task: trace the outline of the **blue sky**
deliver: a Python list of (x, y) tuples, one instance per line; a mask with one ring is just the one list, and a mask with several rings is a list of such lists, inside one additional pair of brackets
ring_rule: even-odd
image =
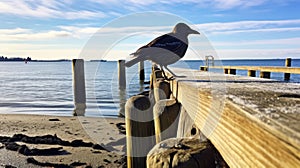
[[(142, 45), (147, 43), (154, 37), (170, 31), (176, 22), (182, 21), (186, 22), (201, 32), (201, 37), (190, 37), (191, 50), (198, 52), (187, 52), (185, 59), (202, 59), (206, 55), (212, 54), (221, 59), (254, 59), (277, 58), (300, 58), (300, 2), (296, 0), (191, 0), (184, 1), (176, 0), (161, 1), (155, 0), (124, 0), (120, 1), (114, 0), (66, 0), (62, 1), (56, 0), (1, 0), (0, 5), (0, 17), (1, 21), (0, 30), (0, 56), (15, 57), (31, 57), (35, 59), (69, 59), (81, 57), (89, 59), (124, 59)], [(147, 16), (143, 16), (143, 12), (152, 11), (152, 13), (146, 13)]]

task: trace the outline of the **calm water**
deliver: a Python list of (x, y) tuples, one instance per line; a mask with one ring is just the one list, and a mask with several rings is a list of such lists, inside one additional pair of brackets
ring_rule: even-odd
[[(22, 62), (0, 62), (0, 93), (1, 97), (0, 104), (0, 113), (44, 114), (49, 115), (60, 115), (69, 116), (73, 115), (73, 108), (72, 69), (71, 62), (32, 62), (25, 64)], [(127, 90), (119, 90), (117, 79), (117, 62), (85, 62), (86, 89), (87, 95), (87, 105), (86, 116), (113, 116), (117, 117), (126, 99), (133, 95), (145, 90), (148, 86), (139, 83), (137, 71), (137, 66), (128, 69), (126, 73), (127, 77)], [(284, 60), (226, 60), (221, 63), (227, 65), (284, 66)], [(202, 61), (188, 61), (186, 62), (180, 62), (174, 65), (178, 67), (188, 67), (192, 69), (197, 69), (204, 64)], [(283, 79), (283, 74), (273, 72), (271, 78), (281, 80)], [(291, 82), (300, 82), (300, 75), (291, 75)], [(146, 80), (149, 79), (150, 69), (150, 63), (146, 63)], [(300, 59), (292, 61), (292, 66), (300, 67)], [(241, 75), (246, 75), (247, 71), (236, 71)]]

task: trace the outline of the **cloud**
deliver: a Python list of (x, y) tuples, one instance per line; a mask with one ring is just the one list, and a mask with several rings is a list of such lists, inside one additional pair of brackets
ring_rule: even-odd
[[(14, 29), (0, 29), (0, 42), (7, 43), (16, 44), (16, 46), (11, 47), (7, 45), (7, 50), (2, 47), (0, 54), (11, 53), (18, 46), (23, 48), (24, 53), (34, 53), (34, 55), (43, 51), (52, 53), (61, 51), (65, 48), (64, 53), (74, 48), (79, 51), (90, 37), (94, 35), (97, 37), (96, 46), (98, 54), (102, 44), (111, 42), (116, 44), (111, 52), (115, 53), (122, 52), (118, 55), (126, 56), (137, 48), (154, 38), (164, 33), (170, 32), (173, 26), (150, 26), (108, 27), (95, 27), (88, 25), (78, 25), (74, 24), (73, 26), (67, 25), (58, 26), (54, 29), (50, 30), (40, 30), (40, 31), (18, 27)], [(298, 45), (300, 42), (300, 38), (296, 36), (293, 37), (283, 34), (288, 31), (300, 32), (300, 20), (266, 20), (264, 21), (248, 21), (226, 22), (217, 22), (192, 25), (192, 27), (196, 27), (203, 32), (204, 35), (208, 36), (214, 46), (218, 49), (217, 51), (223, 58), (227, 58), (235, 56), (239, 59), (239, 54), (246, 58), (252, 54), (262, 58), (268, 54), (271, 56), (278, 57), (281, 55), (290, 56), (295, 56), (299, 49)], [(230, 35), (235, 34), (248, 33), (251, 32), (257, 33), (258, 32), (282, 32), (282, 36), (276, 36), (277, 33), (273, 33), (271, 39), (266, 39), (260, 38), (245, 40), (245, 38), (241, 38), (236, 40), (232, 40)], [(191, 42), (191, 46), (204, 50), (202, 42), (209, 42), (206, 38), (201, 37), (200, 41), (198, 37), (193, 36), (190, 38)], [(39, 46), (33, 47), (37, 40), (39, 44), (52, 44), (60, 47), (60, 49), (56, 51), (55, 47), (52, 48)], [(21, 42), (32, 43), (28, 51)], [(115, 39), (105, 39), (108, 35), (113, 35)], [(61, 43), (62, 39), (68, 43)], [(210, 38), (215, 35), (219, 38)], [(273, 50), (279, 53), (272, 52)], [(249, 54), (245, 52), (250, 52)]]
[(23, 17), (47, 18), (53, 18), (76, 19), (83, 19), (98, 18), (102, 18), (107, 16), (106, 14), (100, 11), (94, 12), (95, 11), (82, 10), (72, 9), (68, 7), (72, 2), (72, 1), (44, 0), (41, 1), (37, 0), (19, 0), (17, 1), (5, 0), (0, 2), (0, 13), (5, 14), (10, 14), (17, 15)]
[[(300, 20), (276, 20), (272, 21), (267, 20), (263, 21), (248, 21), (226, 22), (216, 22), (191, 25), (197, 28), (203, 32), (207, 35), (222, 34), (226, 35), (227, 34), (241, 33), (256, 32), (275, 32), (296, 31), (300, 31)], [(173, 26), (150, 26), (152, 27), (144, 26), (139, 26), (117, 27), (99, 27), (77, 26), (57, 26), (62, 30), (69, 31), (77, 35), (82, 35), (86, 34), (91, 35), (95, 33), (100, 34), (98, 33), (107, 34), (130, 34), (135, 33), (137, 34), (145, 32), (159, 32), (166, 33), (172, 30)]]
[(234, 8), (246, 8), (258, 6), (263, 5), (267, 0), (250, 0), (252, 1), (244, 0), (212, 0), (211, 3), (211, 5), (218, 9), (225, 10), (231, 9)]
[(266, 33), (275, 32), (281, 32), (296, 31), (300, 31), (300, 27), (294, 27), (296, 28), (290, 27), (292, 28), (274, 28), (262, 29), (242, 30), (225, 31), (221, 32), (220, 31), (218, 32), (212, 32), (211, 34), (215, 35), (224, 34), (222, 35), (226, 34), (229, 35), (231, 34), (244, 33), (261, 32), (268, 32)]
[(20, 28), (16, 28), (14, 29), (0, 29), (0, 41), (26, 41), (31, 40), (29, 41), (42, 40), (48, 40), (56, 38), (69, 37), (73, 36), (71, 32), (63, 31), (50, 30), (45, 32), (33, 32), (33, 30)]
[[(189, 5), (194, 6), (200, 9), (203, 8), (207, 8), (219, 10), (229, 10), (239, 8), (248, 8), (260, 6), (267, 4), (277, 4), (282, 3), (282, 1), (274, 0), (206, 0), (184, 0), (186, 1), (178, 0), (149, 0), (145, 1), (137, 0), (90, 0), (82, 2), (77, 0), (66, 0), (62, 1), (58, 0), (20, 0), (16, 1), (8, 0), (2, 0), (0, 3), (0, 13), (7, 15), (15, 15), (23, 17), (48, 18), (57, 18), (74, 20), (75, 19), (83, 19), (104, 18), (112, 16), (119, 16), (123, 13), (134, 12), (139, 12), (149, 10), (162, 10), (167, 11), (176, 5)], [(85, 6), (88, 10), (80, 9)], [(285, 0), (290, 1), (292, 0)]]
[(61, 58), (67, 59), (78, 58), (80, 51), (80, 47), (75, 47), (74, 45), (70, 46), (58, 44), (41, 44), (21, 43), (23, 44), (17, 43), (2, 43), (0, 42), (1, 47), (0, 51), (0, 55), (11, 57), (25, 57), (29, 56), (33, 59), (63, 59)]
[(16, 28), (14, 29), (0, 29), (0, 35), (6, 34), (7, 35), (12, 35), (22, 33), (26, 33), (30, 32), (30, 29)]
[[(142, 37), (148, 36), (153, 37), (153, 34), (160, 34), (160, 32), (164, 33), (169, 32), (171, 31), (173, 27), (171, 26), (155, 26), (151, 27), (145, 26), (139, 26), (119, 27), (93, 27), (63, 26), (58, 26), (61, 30), (70, 32), (74, 37), (78, 38), (82, 38), (94, 35), (94, 36), (105, 37), (113, 35), (116, 36), (132, 36), (130, 35), (144, 36)], [(151, 34), (148, 33), (151, 32)]]
[(209, 35), (218, 34), (231, 34), (238, 33), (259, 32), (274, 32), (295, 31), (300, 31), (300, 20), (276, 20), (274, 21), (267, 20), (263, 21), (247, 21), (227, 22), (222, 22), (224, 23), (219, 22), (200, 24), (195, 25), (195, 26)]
[[(60, 38), (68, 38), (87, 39), (93, 35), (98, 36), (102, 36), (104, 37), (112, 34), (118, 36), (130, 36), (132, 35), (154, 37), (149, 34), (157, 34), (170, 32), (173, 26), (153, 26), (149, 27), (145, 26), (112, 27), (104, 27), (76, 26), (66, 26), (63, 25), (59, 26), (58, 25), (56, 30), (40, 31), (36, 31), (28, 29), (21, 28), (9, 29), (0, 29), (0, 41), (21, 40), (36, 40)], [(226, 37), (226, 35), (245, 33), (258, 32), (299, 32), (300, 30), (300, 20), (278, 20), (272, 21), (267, 20), (263, 21), (248, 21), (226, 22), (217, 22), (192, 25), (198, 28), (205, 35), (209, 37), (215, 35), (222, 35)]]
[(229, 42), (213, 42), (214, 46), (219, 47), (225, 46), (232, 47), (243, 46), (247, 46), (268, 45), (286, 45), (284, 46), (291, 45), (295, 46), (298, 45), (300, 42), (300, 37), (295, 37), (297, 38), (286, 38), (273, 40), (259, 40), (247, 41)]
[[(228, 10), (236, 8), (248, 8), (260, 6), (269, 3), (276, 4), (280, 4), (283, 2), (276, 0), (250, 0), (252, 1), (246, 0), (200, 0), (202, 1), (196, 0), (184, 0), (186, 1), (178, 0), (149, 0), (145, 1), (137, 0), (125, 0), (121, 1), (115, 0), (88, 0), (91, 2), (98, 3), (102, 5), (107, 5), (107, 6), (111, 5), (118, 6), (126, 6), (131, 5), (132, 9), (136, 9), (136, 7), (150, 7), (154, 5), (157, 6), (161, 6), (165, 7), (175, 5), (195, 5), (201, 8), (211, 8), (219, 10)], [(289, 1), (291, 0), (287, 0), (285, 1)]]
[(300, 50), (300, 49), (231, 49), (232, 50), (228, 49), (224, 50), (217, 50), (219, 60), (220, 59), (225, 59), (223, 58), (230, 59), (244, 59), (248, 58), (255, 59), (280, 58), (284, 58), (288, 57), (295, 58), (299, 58)]

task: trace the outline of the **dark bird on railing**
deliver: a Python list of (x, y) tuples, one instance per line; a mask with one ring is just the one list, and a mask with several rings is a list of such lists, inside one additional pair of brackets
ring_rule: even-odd
[(192, 29), (187, 25), (183, 23), (178, 23), (173, 29), (170, 33), (160, 36), (156, 38), (146, 45), (139, 48), (136, 52), (132, 53), (133, 59), (125, 63), (125, 66), (130, 67), (135, 64), (142, 61), (149, 60), (159, 65), (160, 65), (161, 68), (165, 77), (166, 77), (165, 73), (164, 72), (163, 67), (167, 69), (173, 76), (176, 76), (167, 66), (176, 62), (184, 56), (187, 50), (188, 46), (188, 35), (191, 34), (201, 34), (197, 31)]

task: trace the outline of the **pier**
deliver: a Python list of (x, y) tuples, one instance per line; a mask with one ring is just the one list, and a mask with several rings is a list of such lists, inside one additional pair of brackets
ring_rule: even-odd
[(206, 63), (206, 66), (202, 66), (201, 65), (200, 70), (204, 71), (208, 71), (210, 69), (223, 69), (225, 74), (229, 74), (236, 75), (236, 70), (247, 70), (248, 72), (248, 76), (251, 77), (256, 77), (256, 71), (260, 71), (260, 73), (259, 77), (264, 78), (270, 78), (271, 76), (271, 72), (280, 73), (284, 73), (284, 80), (290, 80), (290, 75), (291, 73), (296, 74), (300, 74), (300, 67), (291, 67), (291, 59), (289, 58), (287, 58), (285, 63), (285, 67), (283, 66), (259, 66), (213, 66), (208, 66), (210, 65)]
[[(162, 167), (167, 164), (167, 167), (194, 165), (199, 166), (213, 166), (217, 163), (221, 167), (300, 167), (300, 117), (299, 112), (300, 106), (300, 84), (286, 83), (268, 79), (234, 75), (236, 70), (244, 68), (235, 66), (217, 67), (208, 68), (223, 68), (225, 74), (206, 71), (204, 66), (197, 70), (172, 68), (173, 73), (186, 76), (171, 80), (165, 80), (160, 70), (155, 66), (152, 71), (149, 95), (140, 95), (132, 97), (127, 101), (125, 113), (126, 117), (127, 147), (127, 159), (128, 167)], [(245, 67), (244, 69), (251, 71), (293, 73), (299, 73), (299, 68), (285, 67)]]

